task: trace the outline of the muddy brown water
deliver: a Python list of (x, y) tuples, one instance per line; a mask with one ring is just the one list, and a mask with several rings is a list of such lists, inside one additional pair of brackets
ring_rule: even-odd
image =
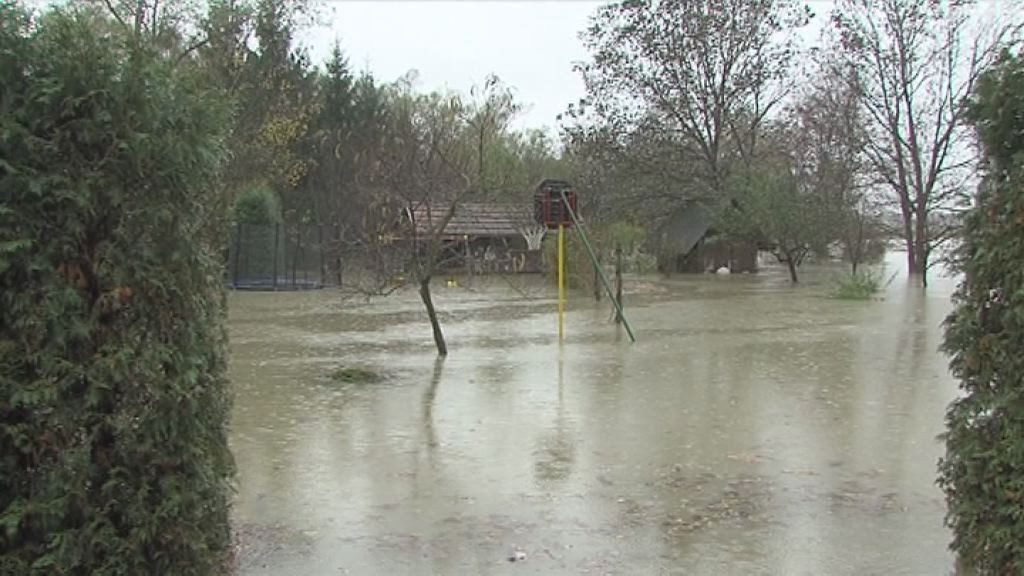
[[(295, 293), (234, 293), (230, 295), (231, 375), (235, 391), (231, 441), (238, 467), (238, 488), (233, 515), (238, 537), (238, 573), (247, 575), (372, 574), (948, 574), (954, 571), (941, 493), (934, 484), (945, 407), (957, 391), (938, 347), (954, 281), (940, 278), (925, 292), (898, 275), (878, 302), (844, 302), (827, 297), (834, 268), (807, 269), (804, 286), (789, 287), (783, 269), (771, 268), (755, 275), (628, 278), (626, 310), (640, 341), (632, 345), (610, 319), (609, 306), (571, 291), (563, 346), (556, 341), (554, 290), (534, 279), (476, 281), (472, 287), (435, 290), (451, 352), (445, 361), (436, 360), (421, 305), (413, 292), (373, 301), (344, 299), (334, 291)], [(342, 364), (385, 373), (384, 381), (368, 385), (333, 383), (325, 375)], [(888, 270), (901, 270), (898, 255), (892, 256)]]

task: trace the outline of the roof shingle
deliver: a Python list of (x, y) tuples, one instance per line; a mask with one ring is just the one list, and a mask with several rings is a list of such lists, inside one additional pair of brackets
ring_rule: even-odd
[[(443, 231), (443, 236), (450, 237), (472, 236), (481, 237), (513, 237), (520, 236), (522, 228), (535, 225), (530, 210), (525, 207), (503, 204), (473, 203), (459, 203), (453, 216)], [(446, 215), (451, 205), (446, 203), (429, 204), (419, 204), (411, 212), (412, 219), (415, 224), (417, 234), (428, 234)]]

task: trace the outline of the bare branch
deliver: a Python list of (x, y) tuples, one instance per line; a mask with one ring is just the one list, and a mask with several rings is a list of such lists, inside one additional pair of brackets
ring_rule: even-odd
[(131, 29), (117, 11), (110, 0), (103, 0), (107, 8), (110, 13), (120, 25), (129, 30)]
[(844, 41), (843, 55), (850, 66), (859, 72), (863, 86), (862, 100), (876, 138), (864, 151), (879, 180), (889, 186), (896, 194), (904, 224), (904, 239), (915, 251), (911, 255), (912, 273), (928, 269), (928, 247), (935, 241), (945, 241), (949, 232), (932, 222), (938, 211), (968, 203), (973, 155), (965, 143), (970, 136), (964, 122), (967, 98), (973, 91), (979, 74), (1005, 46), (1004, 35), (1020, 28), (1018, 23), (1007, 23), (990, 38), (974, 37), (966, 40), (968, 14), (959, 3), (934, 3), (929, 0), (840, 0), (833, 22)]
[(208, 36), (191, 44), (175, 59), (174, 66), (178, 65), (192, 53), (197, 50), (209, 44), (210, 40)]

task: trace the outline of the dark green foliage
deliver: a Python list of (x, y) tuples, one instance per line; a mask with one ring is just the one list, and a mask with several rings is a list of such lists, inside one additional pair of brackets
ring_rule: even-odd
[(225, 434), (230, 402), (225, 376), (225, 338), (221, 263), (203, 239), (215, 237), (220, 218), (212, 187), (220, 166), (225, 116), (216, 96), (101, 17), (50, 11), (32, 26), (18, 10), (0, 2), (0, 574), (219, 574), (225, 571), (230, 538), (228, 510), (232, 464)]
[(737, 173), (728, 181), (734, 200), (721, 212), (720, 223), (724, 231), (732, 237), (743, 239), (770, 249), (778, 261), (787, 265), (792, 282), (798, 282), (797, 270), (811, 250), (827, 238), (827, 219), (822, 196), (810, 192), (793, 173), (789, 160), (784, 158), (767, 158), (744, 173)]
[(1019, 162), (1024, 148), (1024, 70), (1019, 59), (1005, 54), (1001, 64), (979, 78), (976, 94), (970, 113), (993, 170), (1003, 178), (1007, 176), (1006, 172)]
[(236, 223), (245, 224), (256, 224), (261, 225), (276, 224), (281, 222), (281, 214), (280, 203), (275, 192), (268, 185), (262, 184), (249, 189), (237, 196), (234, 205), (234, 219)]
[(310, 199), (314, 213), (310, 215), (312, 220), (334, 227), (333, 232), (341, 236), (338, 240), (354, 240), (362, 223), (362, 214), (370, 201), (357, 185), (360, 170), (372, 164), (383, 130), (386, 109), (381, 89), (367, 72), (354, 77), (342, 52), (336, 44), (325, 66), (325, 72), (316, 76), (319, 101), (316, 114), (312, 118), (307, 137), (310, 145), (308, 151), (309, 169), (304, 182), (304, 195)]
[(204, 51), (200, 63), (211, 85), (221, 86), (231, 97), (234, 108), (234, 122), (228, 144), (232, 154), (223, 172), (222, 184), (231, 197), (264, 183), (269, 184), (277, 194), (285, 221), (292, 223), (303, 221), (309, 216), (311, 197), (299, 189), (311, 165), (308, 136), (310, 119), (319, 105), (316, 94), (316, 75), (306, 51), (294, 45), (293, 38), (307, 15), (308, 3), (303, 0), (252, 0), (212, 3), (210, 17), (218, 23), (209, 32), (219, 48)]
[(944, 349), (951, 355), (951, 370), (960, 379), (963, 396), (951, 404), (947, 414), (946, 456), (940, 463), (939, 483), (946, 492), (949, 507), (947, 520), (955, 534), (952, 546), (967, 564), (985, 574), (1024, 574), (1024, 354), (1024, 228), (1024, 145), (1024, 67), (1019, 59), (1009, 58), (982, 79), (975, 94), (974, 119), (991, 166), (964, 229), (964, 242), (959, 261), (965, 277), (955, 297), (956, 309), (947, 321)]

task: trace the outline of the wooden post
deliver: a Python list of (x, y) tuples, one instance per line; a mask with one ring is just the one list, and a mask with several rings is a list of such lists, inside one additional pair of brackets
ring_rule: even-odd
[(318, 242), (319, 260), (320, 276), (318, 284), (322, 287), (325, 283), (326, 275), (324, 255), (323, 230), (322, 224), (317, 224), (318, 236)]
[(336, 223), (334, 226), (334, 234), (337, 248), (336, 265), (337, 284), (340, 288), (343, 282), (342, 269), (341, 247), (343, 244), (342, 232)]
[(616, 289), (615, 297), (618, 304), (616, 308), (616, 314), (615, 319), (616, 323), (622, 323), (622, 317), (622, 252), (621, 245), (617, 243), (615, 251), (616, 257), (615, 271)]
[(233, 288), (237, 288), (239, 271), (241, 243), (242, 232), (244, 224), (238, 222), (235, 227), (236, 236), (235, 241), (234, 268), (233, 272), (232, 285)]
[(564, 313), (565, 291), (564, 251), (564, 225), (559, 222), (557, 237), (557, 272), (558, 294), (558, 335), (560, 343), (564, 337)]
[(297, 265), (299, 258), (302, 253), (302, 229), (300, 224), (296, 229), (296, 247), (295, 247), (292, 265), (292, 288), (295, 289), (297, 278)]
[(272, 285), (275, 291), (277, 290), (278, 272), (278, 254), (279, 232), (280, 225), (275, 223), (275, 231), (273, 249), (273, 271)]

